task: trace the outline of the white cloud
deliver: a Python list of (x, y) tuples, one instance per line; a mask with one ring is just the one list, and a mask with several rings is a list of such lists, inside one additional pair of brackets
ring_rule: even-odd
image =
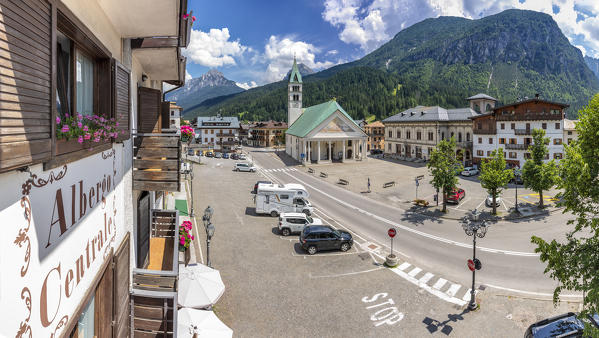
[(337, 55), (339, 53), (338, 50), (332, 49), (334, 50), (331, 50), (325, 53), (327, 54), (324, 55), (330, 56), (328, 55), (332, 56)]
[(315, 61), (316, 55), (320, 53), (320, 49), (313, 45), (303, 41), (294, 41), (291, 37), (281, 38), (272, 35), (265, 46), (264, 54), (261, 56), (263, 61), (266, 65), (266, 71), (262, 80), (265, 82), (272, 82), (282, 80), (292, 66), (293, 58), (295, 56), (299, 63), (303, 63), (307, 66), (314, 70), (318, 70), (330, 67), (336, 63), (329, 61)]
[(212, 29), (208, 32), (204, 32), (199, 30), (192, 30), (190, 45), (184, 50), (183, 54), (194, 63), (209, 67), (219, 67), (227, 65), (237, 65), (235, 58), (241, 57), (245, 51), (251, 50), (246, 46), (242, 45), (239, 39), (230, 42), (230, 34), (227, 27), (220, 29)]
[[(377, 48), (401, 30), (427, 18), (442, 16), (457, 16), (475, 19), (494, 14), (509, 8), (530, 9), (551, 15), (568, 38), (572, 41), (576, 39), (575, 45), (582, 46), (582, 50), (588, 55), (599, 57), (599, 0), (526, 0), (522, 3), (518, 0), (496, 0), (492, 1), (468, 0), (325, 0), (322, 15), (323, 19), (339, 29), (339, 39), (349, 44), (359, 45), (363, 51), (368, 52)], [(552, 4), (560, 7), (559, 13), (553, 14)], [(583, 18), (577, 22), (578, 17)]]
[(188, 81), (192, 79), (192, 76), (187, 70), (186, 68), (185, 81)]
[(236, 85), (246, 90), (253, 88), (258, 86), (256, 82), (254, 81), (250, 81), (248, 82), (242, 83), (236, 82)]

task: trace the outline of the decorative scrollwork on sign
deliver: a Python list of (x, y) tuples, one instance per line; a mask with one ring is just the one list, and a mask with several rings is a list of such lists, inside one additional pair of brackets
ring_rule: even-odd
[(25, 304), (28, 310), (28, 315), (26, 319), (20, 323), (20, 326), (15, 338), (21, 338), (26, 337), (27, 332), (30, 338), (32, 337), (32, 331), (30, 326), (29, 321), (31, 317), (31, 310), (32, 306), (31, 301), (31, 294), (28, 288), (24, 286), (21, 293), (21, 297), (25, 302)]
[(48, 183), (52, 184), (55, 181), (57, 181), (61, 179), (66, 175), (67, 169), (67, 165), (64, 165), (62, 169), (59, 171), (57, 175), (55, 175), (54, 171), (52, 171), (47, 179), (38, 178), (34, 173), (31, 177), (32, 184), (36, 187), (42, 187), (48, 184)]
[(57, 336), (56, 332), (61, 328), (66, 325), (66, 324), (68, 321), (68, 315), (66, 315), (62, 317), (58, 323), (54, 331), (54, 333), (52, 333), (50, 337), (52, 338), (57, 337)]
[(112, 150), (106, 153), (102, 152), (101, 154), (103, 159), (107, 159), (111, 157), (115, 154), (115, 149), (113, 148)]
[(31, 251), (31, 243), (28, 234), (27, 234), (30, 228), (31, 222), (31, 207), (29, 199), (26, 195), (21, 198), (21, 206), (25, 209), (24, 214), (25, 218), (27, 221), (27, 226), (19, 230), (19, 232), (15, 240), (14, 239), (14, 244), (18, 245), (19, 247), (23, 247), (24, 243), (26, 243), (26, 249), (24, 259), (25, 264), (21, 267), (21, 277), (25, 276), (28, 270), (29, 266)]

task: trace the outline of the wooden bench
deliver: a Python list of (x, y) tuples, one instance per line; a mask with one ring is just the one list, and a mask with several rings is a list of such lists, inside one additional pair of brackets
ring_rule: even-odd
[(173, 262), (173, 242), (171, 238), (157, 237), (150, 238), (149, 259), (149, 263), (147, 269), (152, 270), (165, 271), (172, 270)]
[(391, 181), (393, 182), (388, 182), (383, 184), (383, 188), (387, 188), (393, 186), (395, 186), (395, 181)]
[(314, 169), (310, 168), (308, 168), (308, 173), (314, 173), (315, 172)]
[(345, 185), (349, 185), (349, 181), (344, 179), (342, 179), (340, 178), (338, 182), (338, 184)]
[(423, 206), (425, 207), (429, 205), (429, 202), (425, 200), (417, 199), (413, 201), (415, 205), (419, 206)]
[(324, 172), (320, 172), (320, 177), (327, 178), (328, 176), (328, 174)]

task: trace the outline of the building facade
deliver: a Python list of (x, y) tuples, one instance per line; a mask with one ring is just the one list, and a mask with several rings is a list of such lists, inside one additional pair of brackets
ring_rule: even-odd
[(577, 120), (564, 119), (563, 123), (564, 127), (563, 142), (566, 144), (570, 144), (570, 143), (578, 138), (578, 133), (576, 129), (576, 125), (579, 121)]
[(366, 151), (370, 151), (375, 149), (380, 150), (384, 150), (385, 130), (385, 125), (380, 121), (375, 121), (364, 126), (364, 131), (368, 136), (367, 147)]
[(198, 143), (203, 146), (218, 152), (230, 152), (235, 149), (235, 145), (239, 145), (239, 133), (240, 125), (237, 117), (224, 117), (219, 114), (215, 116), (205, 117), (198, 117), (195, 128), (197, 144)]
[[(167, 82), (179, 87), (184, 83), (185, 61), (179, 52), (186, 43), (191, 22), (181, 17), (187, 10), (187, 1), (170, 1), (158, 6), (147, 6), (146, 1), (8, 0), (0, 4), (4, 72), (2, 90), (10, 92), (0, 107), (0, 124), (13, 127), (0, 129), (0, 183), (3, 193), (0, 199), (0, 216), (6, 226), (0, 241), (0, 312), (2, 319), (0, 337), (53, 337), (62, 336), (95, 337), (126, 337), (132, 332), (131, 322), (130, 293), (134, 291), (131, 275), (144, 250), (144, 238), (150, 237), (150, 228), (140, 227), (139, 200), (147, 204), (147, 210), (159, 207), (161, 193), (155, 189), (142, 189), (134, 158), (146, 158), (138, 150), (137, 136), (168, 128), (161, 119), (162, 83)], [(100, 126), (99, 121), (116, 129), (116, 133), (99, 134)], [(167, 42), (168, 47), (154, 48)], [(77, 133), (67, 139), (68, 132)]]
[(175, 129), (179, 130), (181, 125), (181, 119), (182, 107), (177, 106), (174, 102), (170, 102), (169, 111), (169, 125), (170, 129)]
[(532, 142), (532, 129), (543, 129), (550, 140), (548, 146), (549, 152), (545, 160), (553, 159), (559, 160), (563, 157), (564, 125), (564, 110), (569, 105), (543, 100), (537, 97), (494, 108), (492, 112), (472, 117), (474, 138), (473, 150), (474, 154), (473, 163), (478, 164), (485, 158), (489, 158), (493, 150), (503, 147), (507, 163), (512, 166), (522, 167), (525, 161), (531, 157), (528, 149)]
[(285, 143), (285, 138), (284, 136), (287, 129), (287, 123), (283, 122), (271, 121), (259, 122), (255, 123), (251, 128), (251, 134), (250, 145), (260, 147), (270, 147), (282, 145)]

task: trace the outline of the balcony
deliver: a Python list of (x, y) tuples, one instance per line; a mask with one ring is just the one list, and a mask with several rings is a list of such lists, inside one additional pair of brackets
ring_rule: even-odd
[(460, 142), (457, 142), (457, 146), (463, 148), (472, 148), (473, 144), (472, 145), (472, 141), (464, 141)]
[(478, 135), (476, 134), (482, 135), (486, 135), (495, 134), (496, 132), (495, 130), (483, 129), (475, 129), (474, 131), (473, 129), (473, 134)]
[(149, 248), (146, 264), (143, 268), (132, 268), (131, 315), (131, 329), (134, 337), (177, 337), (177, 321), (178, 277), (179, 258), (178, 249), (178, 232), (179, 216), (178, 211), (166, 210), (151, 210)]
[(505, 147), (506, 149), (513, 150), (526, 150), (531, 145), (529, 144), (506, 144)]
[(235, 145), (239, 143), (236, 141), (217, 141), (216, 144), (219, 145)]
[(145, 133), (134, 134), (133, 189), (137, 190), (156, 191), (180, 191), (180, 180), (179, 169), (181, 157), (181, 143), (179, 135), (172, 133), (153, 133), (151, 134)]
[(516, 135), (532, 135), (532, 130), (530, 129), (514, 129), (515, 136)]
[(233, 133), (218, 133), (217, 132), (216, 137), (230, 137), (232, 138), (237, 136), (237, 134)]

